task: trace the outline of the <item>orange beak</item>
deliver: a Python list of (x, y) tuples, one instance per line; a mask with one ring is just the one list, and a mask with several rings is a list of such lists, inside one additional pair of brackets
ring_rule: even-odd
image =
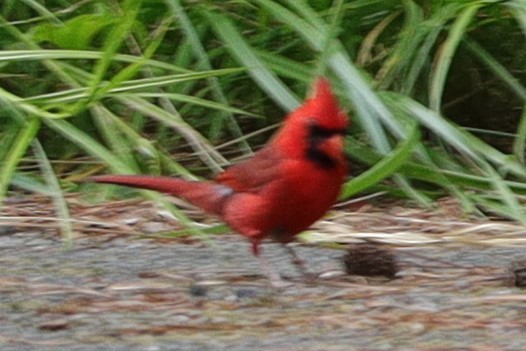
[(319, 148), (321, 151), (325, 153), (332, 158), (336, 159), (340, 159), (343, 157), (344, 143), (344, 136), (337, 134), (320, 143)]

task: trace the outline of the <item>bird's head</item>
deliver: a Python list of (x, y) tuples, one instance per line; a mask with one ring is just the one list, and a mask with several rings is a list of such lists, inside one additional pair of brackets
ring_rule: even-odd
[(331, 168), (342, 159), (343, 151), (343, 138), (349, 122), (347, 114), (340, 109), (338, 102), (326, 78), (318, 78), (314, 85), (313, 95), (305, 101), (302, 105), (288, 116), (276, 138), (276, 143), (288, 155), (294, 157), (306, 157), (323, 168)]

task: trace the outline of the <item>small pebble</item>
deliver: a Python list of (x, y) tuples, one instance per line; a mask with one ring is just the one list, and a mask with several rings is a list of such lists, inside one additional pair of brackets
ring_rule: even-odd
[(59, 331), (69, 329), (71, 326), (68, 320), (63, 319), (59, 319), (57, 320), (47, 321), (39, 324), (38, 327), (40, 330), (51, 331)]
[(235, 293), (238, 298), (253, 298), (258, 296), (258, 290), (254, 288), (250, 289), (251, 288), (239, 288), (241, 289), (237, 289)]
[(346, 274), (344, 272), (340, 270), (330, 270), (332, 271), (328, 271), (320, 273), (318, 277), (320, 279), (330, 279), (340, 277)]
[(189, 292), (191, 296), (198, 297), (203, 297), (207, 295), (208, 291), (206, 287), (200, 285), (192, 284), (190, 287)]

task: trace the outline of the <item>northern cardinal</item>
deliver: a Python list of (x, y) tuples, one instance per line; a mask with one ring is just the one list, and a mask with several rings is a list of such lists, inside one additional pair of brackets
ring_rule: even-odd
[[(177, 178), (154, 176), (126, 175), (107, 175), (95, 176), (90, 179), (100, 183), (109, 183), (148, 189), (170, 194), (181, 198), (209, 213), (218, 216), (233, 229), (251, 241), (253, 254), (259, 257), (259, 245), (263, 238), (269, 237), (280, 243), (287, 243), (293, 240), (297, 234), (306, 229), (323, 215), (336, 201), (347, 173), (348, 167), (343, 148), (344, 135), (348, 122), (348, 117), (339, 107), (326, 78), (319, 78), (315, 83), (313, 96), (305, 101), (300, 107), (288, 115), (283, 125), (270, 142), (251, 158), (230, 167), (210, 181), (191, 181)], [(262, 259), (262, 265), (271, 280), (276, 280)], [(299, 263), (298, 258), (289, 246), (286, 247), (294, 258), (294, 263)]]

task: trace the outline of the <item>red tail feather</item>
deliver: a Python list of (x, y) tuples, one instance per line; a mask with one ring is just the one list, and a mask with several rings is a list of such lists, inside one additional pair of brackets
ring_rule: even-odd
[(103, 175), (91, 177), (90, 180), (101, 183), (107, 183), (134, 187), (166, 193), (183, 199), (211, 214), (221, 215), (223, 210), (224, 205), (229, 196), (233, 194), (233, 190), (226, 186), (210, 182), (206, 182), (190, 181), (179, 178), (152, 176), (130, 175)]

